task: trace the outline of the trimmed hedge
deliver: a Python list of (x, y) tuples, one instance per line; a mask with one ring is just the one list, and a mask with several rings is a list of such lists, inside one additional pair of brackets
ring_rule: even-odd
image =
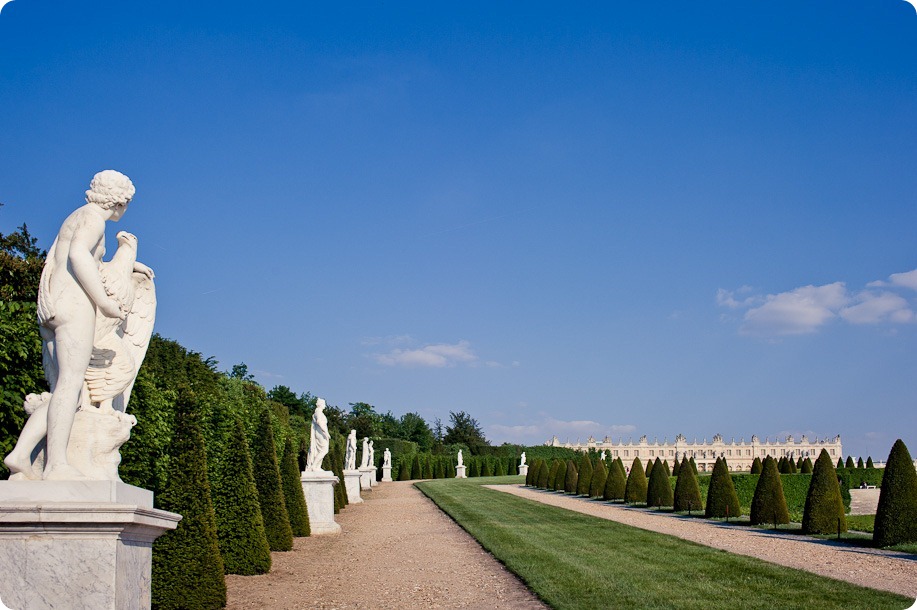
[(589, 496), (590, 492), (594, 469), (592, 465), (592, 461), (588, 454), (584, 454), (580, 461), (580, 466), (578, 470), (577, 486), (576, 491), (577, 495), (584, 496)]
[(673, 491), (669, 480), (669, 476), (663, 462), (657, 457), (653, 465), (648, 485), (647, 498), (647, 507), (655, 507), (672, 506), (674, 503)]
[(648, 483), (642, 463), (639, 457), (635, 457), (625, 485), (624, 498), (625, 503), (633, 504), (638, 503), (645, 503), (647, 498)]
[(742, 511), (734, 485), (728, 469), (728, 464), (724, 458), (718, 458), (712, 474), (705, 507), (705, 518), (721, 518), (738, 517)]
[(606, 484), (603, 493), (603, 499), (612, 501), (623, 500), (625, 492), (627, 476), (620, 458), (617, 458), (612, 464), (608, 475), (606, 479)]
[(840, 489), (833, 462), (824, 448), (815, 463), (811, 482), (806, 500), (802, 524), (802, 532), (809, 534), (828, 534), (847, 531), (845, 512), (841, 496)]
[(762, 467), (762, 473), (759, 478), (750, 508), (750, 522), (753, 524), (772, 523), (776, 525), (789, 523), (789, 514), (786, 501), (776, 463), (771, 457), (767, 456)]
[(272, 551), (288, 551), (292, 549), (293, 535), (283, 493), (283, 488), (276, 453), (270, 415), (266, 408), (260, 414), (259, 424), (256, 435), (256, 443), (253, 449), (253, 459), (255, 478), (267, 539)]
[(885, 470), (881, 468), (856, 468), (850, 469), (845, 468), (837, 470), (837, 474), (841, 481), (842, 489), (854, 489), (859, 487), (863, 484), (881, 487)]
[(675, 485), (675, 490), (673, 496), (673, 509), (677, 512), (703, 510), (703, 503), (698, 483), (698, 480), (686, 457), (683, 459), (679, 467), (679, 473)]
[(599, 460), (594, 470), (589, 493), (590, 497), (600, 497), (603, 495), (607, 478), (607, 472), (604, 460)]
[(917, 473), (908, 451), (902, 440), (898, 439), (893, 445), (885, 467), (887, 484), (881, 490), (874, 528), (874, 539), (879, 546), (889, 546), (902, 543), (917, 542)]
[(564, 479), (564, 492), (572, 494), (577, 492), (576, 491), (578, 480), (578, 472), (572, 460), (568, 460), (566, 464), (566, 469)]
[(306, 537), (311, 535), (308, 512), (298, 467), (296, 453), (292, 443), (292, 439), (288, 437), (285, 442), (284, 454), (281, 463), (281, 476), (285, 503), (287, 508), (291, 529), (294, 537)]

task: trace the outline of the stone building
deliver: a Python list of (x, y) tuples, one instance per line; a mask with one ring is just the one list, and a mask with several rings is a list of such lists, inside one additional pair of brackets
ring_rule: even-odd
[(710, 441), (688, 441), (684, 435), (679, 434), (672, 443), (665, 439), (660, 443), (657, 438), (650, 443), (644, 434), (636, 443), (631, 439), (625, 442), (621, 439), (616, 443), (606, 436), (601, 442), (591, 437), (584, 443), (561, 443), (556, 436), (544, 444), (548, 446), (562, 447), (583, 451), (591, 449), (608, 452), (613, 459), (620, 457), (628, 470), (634, 457), (639, 457), (644, 465), (650, 460), (654, 461), (657, 457), (668, 462), (671, 467), (684, 456), (693, 457), (699, 472), (712, 472), (717, 457), (725, 457), (731, 471), (749, 471), (756, 456), (762, 461), (768, 455), (776, 459), (786, 456), (793, 459), (809, 457), (813, 463), (823, 449), (827, 450), (834, 463), (843, 455), (840, 435), (833, 438), (811, 439), (804, 435), (797, 441), (791, 435), (782, 440), (771, 440), (767, 438), (763, 441), (755, 434), (748, 443), (743, 439), (737, 442), (733, 439), (727, 443), (719, 433)]

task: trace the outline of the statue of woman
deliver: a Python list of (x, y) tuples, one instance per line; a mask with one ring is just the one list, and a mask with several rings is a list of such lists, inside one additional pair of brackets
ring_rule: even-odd
[(463, 454), (461, 448), (458, 452), (457, 457), (458, 466), (463, 466)]
[(383, 467), (387, 467), (391, 468), (391, 454), (390, 449), (386, 448), (383, 455)]
[(330, 437), (327, 426), (327, 418), (323, 412), (326, 405), (324, 399), (318, 398), (316, 402), (316, 408), (312, 420), (310, 443), (306, 469), (307, 472), (316, 472), (328, 474), (332, 473), (322, 469), (321, 465), (324, 458), (327, 454), (329, 449)]
[(356, 430), (352, 429), (347, 439), (345, 459), (345, 470), (349, 470), (352, 471), (356, 469), (356, 455), (357, 447)]

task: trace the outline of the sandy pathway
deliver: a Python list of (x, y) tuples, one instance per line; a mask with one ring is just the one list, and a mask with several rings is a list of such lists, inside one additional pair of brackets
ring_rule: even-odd
[(828, 541), (783, 534), (747, 527), (721, 524), (717, 522), (679, 517), (671, 513), (659, 513), (527, 488), (521, 485), (488, 486), (488, 488), (589, 515), (611, 520), (642, 529), (671, 535), (711, 547), (764, 560), (864, 586), (886, 590), (913, 598), (917, 597), (917, 559), (912, 555), (874, 549), (852, 547)]
[(546, 608), (527, 588), (409, 482), (382, 483), (370, 492), (363, 492), (364, 503), (348, 506), (336, 518), (344, 531), (340, 535), (295, 539), (293, 552), (272, 553), (273, 565), (270, 574), (259, 576), (227, 576), (228, 609), (320, 609), (509, 608)]

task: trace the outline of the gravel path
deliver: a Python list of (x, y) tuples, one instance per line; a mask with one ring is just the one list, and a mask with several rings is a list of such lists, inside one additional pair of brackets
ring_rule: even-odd
[(273, 567), (269, 574), (258, 576), (227, 576), (228, 609), (334, 609), (505, 608), (546, 608), (524, 585), (409, 482), (382, 483), (363, 495), (364, 503), (346, 507), (336, 518), (344, 531), (339, 535), (295, 539), (293, 552), (272, 553)]
[(874, 549), (853, 547), (828, 541), (697, 519), (684, 518), (670, 513), (659, 513), (527, 488), (521, 485), (500, 485), (487, 487), (554, 506), (622, 523), (642, 529), (671, 535), (707, 546), (760, 559), (860, 585), (889, 591), (913, 598), (917, 597), (917, 559), (912, 555)]

